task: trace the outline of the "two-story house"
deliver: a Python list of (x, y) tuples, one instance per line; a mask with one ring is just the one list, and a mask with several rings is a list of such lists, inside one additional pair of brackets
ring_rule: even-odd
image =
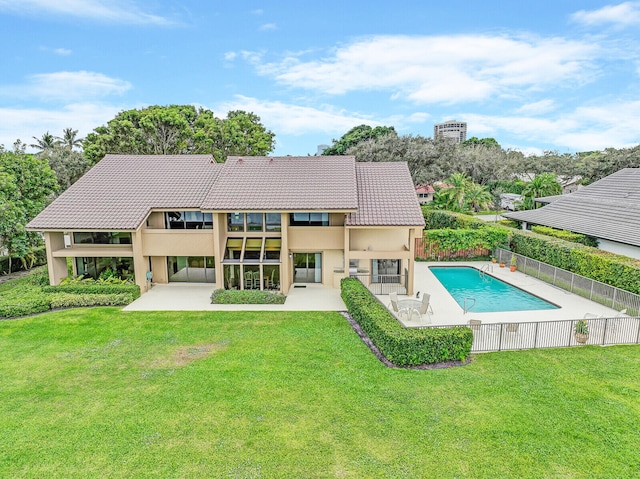
[(212, 283), (223, 288), (287, 290), (294, 284), (317, 283), (337, 287), (341, 278), (355, 271), (369, 275), (369, 281), (399, 281), (411, 295), (413, 288), (414, 238), (422, 233), (424, 222), (410, 175), (405, 162), (357, 163), (352, 156), (321, 157), (229, 157), (224, 164), (216, 163), (210, 155), (107, 155), (27, 225), (30, 230), (44, 232), (50, 280), (55, 285), (69, 274), (67, 258), (71, 259), (72, 273), (96, 277), (107, 272), (132, 277), (144, 293), (154, 283), (187, 282)]

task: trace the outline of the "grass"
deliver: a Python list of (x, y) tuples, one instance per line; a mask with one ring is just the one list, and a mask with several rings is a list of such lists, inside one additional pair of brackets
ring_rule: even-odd
[(636, 346), (588, 347), (477, 355), (468, 367), (426, 371), (388, 369), (378, 362), (338, 313), (241, 312), (124, 312), (114, 307), (59, 311), (0, 323), (0, 477), (41, 478), (99, 477), (108, 478), (151, 477), (311, 478), (318, 477), (373, 478), (419, 477), (460, 478), (532, 477), (591, 478), (637, 477), (640, 461), (637, 446), (640, 442), (640, 348)]

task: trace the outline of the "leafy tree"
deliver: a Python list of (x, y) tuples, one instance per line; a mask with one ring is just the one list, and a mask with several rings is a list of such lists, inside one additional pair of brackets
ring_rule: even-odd
[(440, 151), (432, 139), (420, 136), (405, 135), (401, 136), (393, 135), (384, 135), (379, 137), (363, 141), (349, 148), (344, 154), (354, 155), (357, 161), (370, 161), (374, 162), (393, 161), (403, 161), (407, 162), (414, 184), (421, 184), (434, 182), (442, 178), (442, 172), (439, 165), (441, 155), (447, 152)]
[(438, 190), (434, 196), (434, 206), (451, 211), (460, 212), (464, 212), (469, 210), (469, 204), (467, 196), (469, 190), (472, 184), (471, 180), (463, 173), (455, 173), (445, 180), (446, 185)]
[(498, 142), (493, 138), (485, 138), (479, 139), (474, 136), (462, 142), (462, 146), (466, 147), (467, 146), (482, 145), (489, 148), (501, 148)]
[(75, 148), (82, 148), (83, 139), (77, 137), (78, 131), (71, 128), (65, 128), (63, 131), (63, 137), (56, 137), (57, 144), (69, 149), (69, 150), (73, 150)]
[(640, 167), (640, 144), (634, 147), (618, 149), (612, 148), (608, 148), (601, 152), (592, 152), (585, 154), (579, 153), (581, 172), (584, 184), (589, 184), (624, 168), (636, 168)]
[(241, 154), (264, 155), (272, 151), (274, 147), (274, 134), (262, 125), (258, 116), (241, 111), (230, 112), (226, 119), (217, 119), (212, 111), (190, 105), (170, 105), (168, 106), (152, 106), (138, 110), (134, 109), (121, 112), (105, 126), (97, 127), (83, 142), (85, 155), (90, 164), (94, 164), (108, 153), (133, 154), (213, 154), (217, 161), (224, 161), (227, 154)]
[(25, 225), (45, 207), (52, 194), (56, 191), (57, 186), (55, 174), (50, 168), (46, 160), (25, 153), (25, 145), (18, 141), (14, 145), (14, 151), (7, 151), (0, 145), (0, 241), (7, 250), (10, 258), (19, 258), (24, 261), (30, 256), (33, 249), (41, 244), (41, 238), (37, 233), (25, 231)]
[(52, 136), (48, 131), (43, 134), (41, 138), (31, 137), (37, 142), (28, 146), (38, 149), (41, 152), (45, 151), (54, 147), (57, 143), (56, 137)]
[(397, 134), (394, 127), (380, 126), (373, 128), (368, 125), (363, 124), (353, 128), (346, 133), (338, 140), (332, 140), (333, 144), (328, 148), (324, 150), (323, 155), (345, 155), (348, 149), (353, 147), (364, 141), (371, 140), (390, 135), (397, 137)]
[(536, 208), (537, 205), (533, 199), (541, 197), (562, 194), (562, 188), (555, 174), (551, 173), (544, 173), (537, 176), (524, 187), (522, 195), (523, 199), (519, 207), (519, 209), (527, 210)]
[(52, 148), (44, 151), (37, 155), (39, 158), (46, 159), (50, 167), (55, 173), (58, 185), (58, 191), (61, 192), (65, 190), (79, 179), (90, 167), (89, 163), (82, 153), (74, 150), (65, 145), (57, 145)]

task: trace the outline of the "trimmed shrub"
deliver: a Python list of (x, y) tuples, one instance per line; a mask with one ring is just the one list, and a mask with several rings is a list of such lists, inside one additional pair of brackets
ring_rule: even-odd
[(126, 305), (132, 302), (134, 298), (131, 293), (99, 294), (83, 294), (59, 292), (48, 295), (51, 309), (60, 308), (99, 306), (109, 306)]
[(211, 296), (211, 304), (284, 304), (286, 297), (284, 294), (273, 292), (257, 290), (238, 290), (216, 289)]
[(47, 296), (41, 292), (38, 288), (24, 288), (17, 292), (12, 291), (8, 292), (3, 292), (0, 296), (0, 317), (9, 318), (27, 315), (46, 311), (50, 309), (50, 302)]
[(511, 240), (511, 250), (517, 253), (531, 258), (619, 288), (633, 293), (640, 294), (640, 261), (635, 259), (607, 252), (591, 247), (527, 231), (521, 230), (514, 233)]
[(564, 230), (561, 230), (545, 226), (535, 225), (531, 227), (532, 232), (561, 239), (567, 241), (582, 244), (587, 246), (596, 247), (598, 246), (598, 242), (595, 238), (585, 235)]
[(432, 210), (423, 207), (422, 210), (426, 225), (425, 230), (438, 229), (478, 229), (491, 225), (484, 221), (477, 219), (470, 215), (440, 210)]
[(344, 278), (341, 282), (341, 294), (351, 316), (362, 328), (376, 346), (389, 361), (399, 366), (405, 366), (438, 363), (448, 361), (464, 361), (469, 356), (473, 339), (472, 329), (464, 326), (449, 328), (435, 328), (413, 329), (403, 327), (360, 281), (354, 278)]
[(61, 293), (85, 295), (102, 295), (125, 294), (129, 295), (133, 299), (140, 297), (140, 289), (138, 285), (129, 283), (125, 284), (116, 284), (102, 283), (93, 281), (87, 283), (83, 282), (62, 284), (57, 286), (45, 286), (41, 289), (46, 293), (50, 293), (54, 294)]

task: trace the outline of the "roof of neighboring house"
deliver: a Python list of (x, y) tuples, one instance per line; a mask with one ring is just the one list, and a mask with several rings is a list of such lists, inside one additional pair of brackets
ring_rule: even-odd
[(358, 196), (358, 211), (348, 215), (345, 221), (345, 226), (419, 226), (424, 227), (425, 223), (406, 162), (392, 162), (384, 163), (376, 162), (374, 163), (356, 163), (357, 192)]
[(232, 211), (237, 210), (326, 210), (355, 210), (358, 206), (356, 189), (355, 156), (343, 156), (267, 157), (245, 157), (231, 156), (223, 165), (214, 187), (209, 192), (202, 203), (202, 208), (206, 210)]
[(417, 185), (415, 189), (417, 194), (422, 194), (435, 193), (435, 188), (434, 190), (433, 186), (426, 184), (428, 185)]
[(629, 245), (640, 246), (640, 168), (625, 168), (569, 195), (562, 195), (552, 202), (538, 209), (502, 214), (508, 218), (563, 229)]
[(136, 229), (146, 217), (152, 208), (198, 208), (212, 185), (222, 166), (216, 163), (211, 155), (112, 155), (108, 154), (79, 180), (63, 193), (26, 226), (31, 229)]
[(411, 178), (405, 163), (356, 164), (354, 156), (317, 157), (229, 157), (225, 164), (216, 164), (211, 155), (106, 155), (102, 160), (30, 222), (27, 227), (32, 230), (88, 229), (95, 230), (132, 230), (138, 228), (152, 209), (200, 209), (206, 211), (249, 211), (253, 210), (300, 211), (349, 211), (354, 225), (423, 226), (424, 222)]
[(566, 196), (567, 195), (552, 195), (550, 196), (535, 198), (535, 202), (542, 203), (552, 203)]

